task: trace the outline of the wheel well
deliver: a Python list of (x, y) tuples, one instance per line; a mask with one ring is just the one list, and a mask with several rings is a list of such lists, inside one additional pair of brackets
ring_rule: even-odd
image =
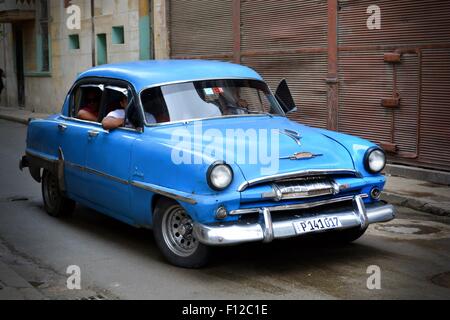
[(164, 196), (159, 194), (155, 194), (152, 198), (151, 205), (151, 211), (152, 215), (154, 214), (156, 207), (157, 204), (160, 200), (165, 198), (168, 199), (168, 198)]
[(163, 200), (164, 199), (171, 201), (177, 202), (177, 203), (179, 202), (169, 197), (163, 196), (165, 195), (156, 194), (152, 197), (151, 204), (151, 211), (152, 215), (154, 214), (156, 207), (159, 201)]

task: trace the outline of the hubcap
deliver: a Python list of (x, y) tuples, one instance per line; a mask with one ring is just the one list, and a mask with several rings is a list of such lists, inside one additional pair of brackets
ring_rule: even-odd
[(163, 218), (162, 225), (162, 231), (165, 242), (171, 251), (180, 256), (186, 257), (192, 254), (198, 248), (198, 242), (193, 235), (193, 221), (187, 214), (184, 209), (179, 206), (174, 206), (169, 208)]

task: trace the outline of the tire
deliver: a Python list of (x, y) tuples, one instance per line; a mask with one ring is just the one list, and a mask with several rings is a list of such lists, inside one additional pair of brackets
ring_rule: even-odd
[(358, 239), (366, 232), (367, 228), (363, 229), (359, 228), (361, 227), (357, 227), (355, 228), (347, 229), (335, 231), (328, 232), (323, 234), (327, 241), (331, 241), (334, 243), (345, 244), (350, 243), (357, 240)]
[(42, 176), (42, 181), (41, 185), (43, 201), (45, 210), (50, 216), (57, 217), (62, 217), (71, 215), (73, 213), (76, 203), (72, 200), (64, 196), (60, 190), (59, 184), (56, 175), (45, 169)]
[(161, 199), (156, 205), (153, 217), (153, 229), (154, 235), (157, 245), (164, 256), (170, 263), (176, 266), (187, 268), (199, 268), (205, 265), (208, 261), (210, 253), (210, 248), (200, 243), (193, 237), (192, 230), (192, 219), (183, 208), (175, 201), (167, 199)]

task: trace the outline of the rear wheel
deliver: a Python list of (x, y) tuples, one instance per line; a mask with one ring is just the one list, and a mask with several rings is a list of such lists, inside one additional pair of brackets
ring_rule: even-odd
[(153, 226), (155, 239), (159, 248), (167, 260), (174, 265), (187, 268), (198, 268), (203, 266), (207, 263), (209, 256), (210, 248), (198, 242), (193, 233), (193, 220), (187, 213), (177, 202), (167, 199), (162, 199), (157, 203), (153, 219)]
[(57, 217), (67, 216), (73, 213), (75, 207), (75, 203), (73, 200), (69, 199), (63, 195), (60, 189), (57, 177), (56, 175), (47, 170), (44, 170), (42, 178), (42, 194), (44, 203), (44, 207), (47, 212), (50, 216)]

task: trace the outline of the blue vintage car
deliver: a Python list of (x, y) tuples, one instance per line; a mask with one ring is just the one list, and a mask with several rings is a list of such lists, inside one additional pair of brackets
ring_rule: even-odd
[[(247, 67), (230, 63), (198, 60), (167, 60), (134, 62), (99, 66), (80, 74), (66, 97), (61, 113), (42, 119), (29, 120), (26, 151), (20, 162), (20, 168), (28, 167), (33, 178), (42, 184), (43, 201), (47, 212), (56, 217), (71, 214), (77, 202), (135, 227), (152, 228), (158, 247), (170, 263), (184, 267), (200, 267), (206, 263), (212, 247), (256, 241), (264, 242), (315, 233), (332, 241), (350, 242), (360, 237), (371, 223), (384, 222), (394, 218), (394, 207), (379, 200), (386, 179), (380, 174), (387, 160), (382, 149), (373, 143), (353, 136), (306, 126), (289, 120), (285, 115), (296, 109), (286, 81), (281, 81), (274, 95), (257, 72)], [(117, 127), (106, 125), (106, 119), (118, 122)]]

